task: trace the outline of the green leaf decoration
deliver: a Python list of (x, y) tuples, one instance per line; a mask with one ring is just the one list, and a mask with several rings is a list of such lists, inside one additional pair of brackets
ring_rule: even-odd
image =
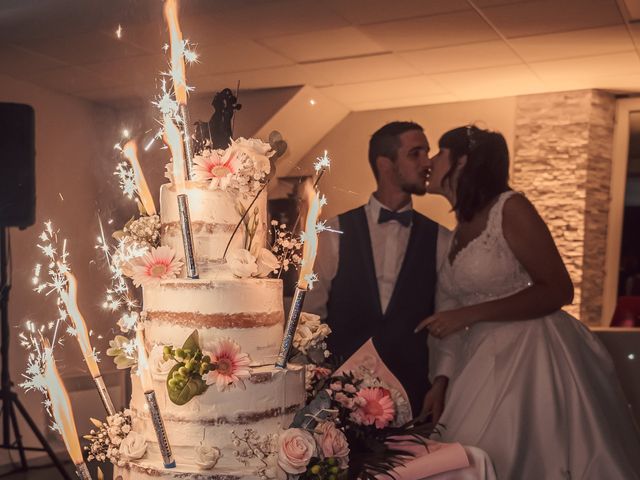
[(184, 405), (189, 402), (192, 398), (205, 392), (208, 387), (202, 379), (197, 373), (191, 374), (185, 378), (184, 382), (180, 384), (172, 386), (168, 383), (173, 377), (175, 372), (178, 372), (179, 368), (185, 365), (181, 363), (175, 365), (168, 374), (167, 379), (167, 387), (170, 400), (177, 405)]
[(189, 350), (194, 354), (195, 352), (200, 350), (199, 341), (198, 331), (194, 330), (191, 335), (187, 338), (183, 346), (183, 350)]
[(170, 400), (177, 405), (184, 405), (190, 401), (193, 397), (203, 394), (208, 388), (208, 386), (199, 373), (201, 361), (196, 362), (194, 358), (199, 353), (198, 359), (202, 357), (199, 344), (198, 331), (194, 330), (184, 343), (182, 350), (186, 355), (184, 361), (176, 363), (167, 376), (166, 385)]

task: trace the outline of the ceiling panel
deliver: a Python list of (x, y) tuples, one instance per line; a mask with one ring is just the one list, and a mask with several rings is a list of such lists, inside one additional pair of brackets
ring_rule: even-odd
[(467, 10), (471, 8), (466, 0), (396, 0), (392, 1), (386, 0), (330, 0), (324, 2), (342, 16), (355, 24), (361, 24), (385, 22), (393, 20), (448, 13), (456, 11)]
[(448, 72), (498, 66), (522, 64), (521, 59), (511, 50), (507, 44), (501, 41), (480, 42), (472, 44), (399, 53), (399, 55), (422, 72), (427, 74)]
[(541, 0), (543, 1), (526, 2), (483, 8), (482, 11), (501, 33), (510, 38), (606, 26), (618, 25), (623, 23), (615, 0)]
[(66, 65), (64, 62), (17, 47), (10, 45), (5, 45), (0, 48), (0, 73), (12, 73), (17, 75), (26, 74), (49, 69), (62, 67)]
[(317, 31), (307, 33), (283, 36), (263, 38), (259, 42), (289, 58), (298, 62), (305, 62), (380, 53), (384, 53), (384, 48), (368, 36), (355, 27), (344, 27), (346, 28)]
[(365, 57), (341, 60), (320, 62), (305, 64), (305, 67), (315, 76), (328, 79), (332, 84), (347, 84), (352, 83), (365, 82), (418, 75), (420, 73), (416, 68), (412, 67), (397, 55), (389, 54), (384, 54)]
[(193, 65), (190, 70), (196, 75), (200, 76), (209, 75), (215, 75), (223, 73), (274, 67), (281, 66), (292, 65), (294, 62), (281, 55), (250, 40), (240, 40), (229, 44), (221, 45), (216, 44), (197, 48), (199, 63)]
[(312, 76), (305, 68), (297, 65), (263, 69), (257, 70), (189, 78), (188, 83), (196, 88), (196, 91), (214, 91), (218, 89), (227, 87), (235, 88), (239, 80), (242, 89), (276, 88), (281, 87), (308, 85), (312, 85), (316, 80), (326, 84), (328, 80)]
[(45, 39), (21, 42), (19, 46), (38, 54), (47, 56), (69, 64), (82, 65), (126, 57), (144, 55), (150, 53), (145, 50), (135, 46), (124, 40), (118, 40), (114, 34), (107, 34), (100, 32), (89, 32), (82, 34), (51, 39)]
[(22, 79), (49, 89), (73, 95), (78, 93), (78, 92), (110, 88), (116, 84), (112, 77), (107, 77), (96, 74), (81, 66), (70, 66), (68, 67), (58, 68), (35, 73), (22, 75)]
[[(147, 55), (133, 58), (127, 58), (98, 63), (86, 66), (86, 69), (97, 75), (111, 78), (116, 85), (125, 85), (131, 83), (148, 83), (156, 82), (160, 85), (161, 73), (169, 71), (167, 57), (163, 55)], [(187, 73), (188, 84), (190, 71), (188, 68)]]
[(429, 105), (455, 102), (460, 100), (458, 97), (452, 94), (433, 94), (435, 95), (421, 96), (415, 96), (404, 98), (384, 100), (375, 100), (368, 102), (357, 102), (346, 105), (354, 111), (360, 111), (386, 109), (425, 105)]
[(237, 35), (243, 38), (260, 38), (279, 35), (303, 33), (311, 31), (346, 27), (351, 24), (342, 17), (328, 8), (324, 3), (313, 0), (289, 0), (277, 2), (267, 2), (251, 7), (228, 11), (222, 8), (219, 14), (219, 19)]
[(550, 81), (558, 79), (591, 79), (599, 77), (617, 75), (631, 75), (640, 74), (640, 60), (635, 52), (622, 53), (578, 58), (543, 62), (530, 63), (531, 68), (545, 81)]
[(509, 43), (525, 61), (530, 62), (596, 55), (634, 50), (634, 44), (625, 26), (613, 26), (593, 29), (579, 30), (575, 31), (510, 39)]
[(404, 51), (464, 44), (499, 39), (499, 37), (491, 27), (474, 10), (455, 13), (409, 19), (372, 25), (361, 26), (362, 30), (387, 48), (394, 51)]
[(449, 73), (437, 74), (430, 76), (446, 89), (462, 99), (487, 98), (500, 97), (541, 92), (545, 89), (544, 83), (525, 66), (508, 66)]
[(321, 89), (322, 92), (346, 105), (348, 105), (359, 102), (370, 102), (378, 100), (387, 100), (397, 98), (405, 98), (413, 96), (417, 96), (424, 97), (430, 95), (448, 93), (440, 85), (424, 75), (419, 76), (388, 80), (345, 85), (327, 87)]

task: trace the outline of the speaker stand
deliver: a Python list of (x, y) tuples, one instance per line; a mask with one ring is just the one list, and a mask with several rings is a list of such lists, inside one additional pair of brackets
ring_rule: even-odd
[[(8, 275), (8, 255), (7, 228), (0, 225), (0, 273), (1, 277), (0, 290), (0, 337), (1, 381), (0, 400), (2, 404), (2, 441), (0, 448), (8, 450), (17, 450), (20, 458), (20, 466), (9, 472), (0, 475), (1, 478), (22, 471), (30, 469), (26, 457), (26, 451), (39, 451), (46, 452), (64, 480), (72, 480), (70, 476), (44, 436), (40, 431), (24, 406), (18, 398), (16, 393), (12, 391), (13, 383), (10, 378), (9, 361), (10, 331), (9, 327), (8, 308), (9, 293), (11, 286)], [(21, 415), (42, 446), (38, 447), (28, 447), (24, 446), (19, 426), (17, 412)]]

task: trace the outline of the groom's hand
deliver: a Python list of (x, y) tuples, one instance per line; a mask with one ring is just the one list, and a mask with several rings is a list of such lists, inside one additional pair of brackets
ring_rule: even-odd
[(439, 376), (435, 378), (431, 388), (426, 394), (424, 399), (422, 411), (416, 419), (417, 422), (425, 422), (431, 415), (431, 420), (434, 425), (438, 423), (444, 409), (444, 403), (446, 391), (448, 384), (448, 378), (444, 376)]

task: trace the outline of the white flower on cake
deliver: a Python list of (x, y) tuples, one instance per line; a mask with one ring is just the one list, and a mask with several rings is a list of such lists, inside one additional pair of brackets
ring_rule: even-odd
[(238, 157), (231, 157), (223, 159), (224, 150), (213, 150), (206, 148), (199, 154), (194, 156), (194, 169), (193, 167), (194, 180), (199, 181), (210, 181), (209, 189), (220, 189), (225, 190), (229, 185), (232, 175), (237, 173), (243, 164)]
[(245, 168), (249, 168), (253, 167), (255, 174), (261, 174), (265, 175), (270, 172), (271, 166), (269, 159), (271, 150), (271, 145), (258, 139), (252, 138), (248, 139), (241, 137), (236, 140), (225, 150), (223, 158), (228, 161), (238, 158), (242, 161)]
[(230, 252), (227, 256), (227, 263), (233, 275), (240, 278), (246, 278), (258, 274), (258, 266), (256, 262), (256, 258), (246, 249), (237, 249)]
[(323, 343), (326, 338), (331, 332), (330, 326), (320, 321), (320, 316), (302, 311), (300, 318), (298, 327), (295, 332), (293, 342), (294, 347), (303, 354), (307, 354), (310, 349), (317, 346), (326, 347)]
[(195, 446), (195, 464), (201, 469), (205, 470), (212, 469), (217, 463), (221, 455), (219, 449), (217, 448), (203, 445)]
[(171, 248), (167, 246), (161, 246), (146, 253), (143, 257), (136, 259), (132, 262), (133, 272), (132, 277), (134, 284), (138, 287), (142, 285), (157, 285), (163, 280), (177, 277), (183, 265), (182, 261), (175, 258), (175, 251)]
[(176, 363), (176, 361), (172, 358), (167, 359), (169, 360), (164, 360), (164, 346), (160, 345), (154, 345), (149, 355), (149, 365), (151, 373), (156, 376), (166, 377)]
[(119, 370), (129, 368), (137, 363), (135, 342), (124, 336), (120, 335), (116, 335), (113, 340), (109, 340), (109, 347), (106, 352), (107, 356), (114, 357), (114, 362)]
[(119, 449), (120, 455), (129, 460), (134, 460), (142, 458), (145, 455), (147, 447), (147, 443), (143, 435), (132, 430), (121, 443)]
[(250, 361), (248, 354), (241, 352), (240, 346), (234, 341), (228, 338), (217, 340), (209, 356), (211, 359), (211, 365), (215, 368), (201, 377), (208, 385), (216, 384), (218, 391), (224, 391), (236, 387), (245, 388), (243, 380), (249, 379), (251, 375), (251, 371), (249, 367)]
[(269, 250), (265, 248), (261, 248), (258, 253), (256, 261), (257, 265), (257, 277), (266, 277), (275, 271), (280, 267), (280, 263), (276, 256)]

